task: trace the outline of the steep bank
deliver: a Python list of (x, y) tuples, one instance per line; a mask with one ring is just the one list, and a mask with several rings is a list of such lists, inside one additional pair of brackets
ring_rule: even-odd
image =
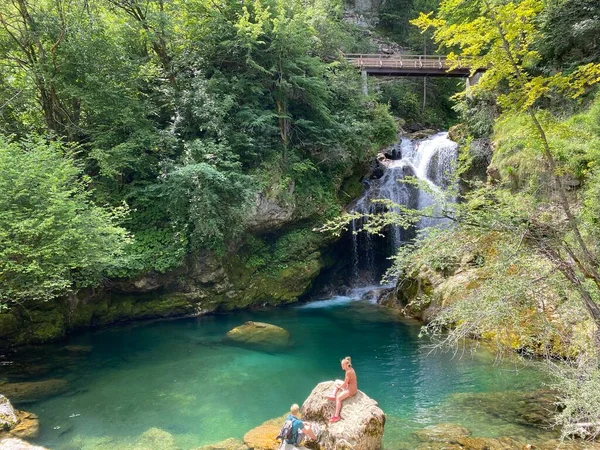
[[(313, 280), (326, 265), (328, 245), (332, 242), (332, 237), (312, 231), (316, 223), (298, 214), (294, 207), (283, 207), (258, 196), (250, 228), (254, 232), (247, 235), (224, 254), (211, 251), (200, 251), (188, 256), (181, 268), (163, 273), (154, 272), (132, 279), (108, 280), (99, 289), (86, 289), (68, 297), (64, 297), (52, 302), (43, 302), (27, 308), (17, 306), (0, 314), (0, 348), (28, 344), (47, 342), (61, 338), (73, 331), (132, 320), (198, 315), (216, 311), (226, 311), (261, 305), (275, 305), (294, 302), (310, 287)], [(359, 176), (347, 178), (342, 185), (345, 192), (360, 191)], [(347, 194), (340, 194), (342, 203)]]

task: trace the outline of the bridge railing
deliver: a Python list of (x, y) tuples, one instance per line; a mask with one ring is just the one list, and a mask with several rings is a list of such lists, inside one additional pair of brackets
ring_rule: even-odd
[(348, 62), (362, 68), (397, 68), (401, 69), (405, 68), (426, 69), (443, 69), (460, 68), (469, 69), (471, 60), (466, 58), (459, 58), (455, 60), (448, 60), (445, 56), (429, 55), (412, 55), (390, 54), (345, 54), (344, 56)]

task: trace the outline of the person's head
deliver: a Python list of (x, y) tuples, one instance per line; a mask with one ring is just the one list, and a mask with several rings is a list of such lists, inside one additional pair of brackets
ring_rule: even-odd
[(294, 416), (298, 416), (300, 408), (298, 404), (292, 404), (290, 408), (290, 413)]
[(342, 369), (346, 370), (351, 367), (352, 367), (351, 357), (347, 356), (341, 360), (341, 365)]

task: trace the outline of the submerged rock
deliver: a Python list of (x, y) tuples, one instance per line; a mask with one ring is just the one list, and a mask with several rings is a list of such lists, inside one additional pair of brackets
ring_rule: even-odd
[(455, 405), (471, 409), (475, 413), (484, 413), (494, 417), (500, 418), (510, 423), (516, 423), (542, 429), (550, 429), (553, 423), (552, 419), (559, 410), (555, 392), (543, 389), (532, 392), (521, 392), (517, 391), (505, 392), (471, 393), (461, 393), (453, 395), (452, 400)]
[(248, 345), (268, 346), (279, 347), (284, 347), (290, 344), (290, 333), (286, 330), (280, 327), (270, 324), (259, 322), (248, 321), (243, 325), (237, 327), (231, 330), (226, 334), (226, 338), (237, 343)]
[(578, 441), (569, 441), (549, 440), (535, 445), (530, 447), (531, 450), (557, 450), (555, 449), (564, 450), (600, 450), (600, 443), (596, 442)]
[(248, 445), (241, 441), (233, 438), (231, 438), (212, 444), (201, 447), (196, 450), (249, 450)]
[(0, 450), (49, 450), (44, 447), (32, 445), (20, 439), (16, 438), (8, 438), (4, 439), (0, 439)]
[(457, 443), (457, 439), (469, 437), (472, 433), (468, 429), (459, 425), (450, 423), (443, 423), (426, 427), (413, 433), (420, 441), (425, 442)]
[(0, 392), (16, 402), (32, 402), (64, 393), (68, 390), (69, 386), (67, 381), (63, 379), (48, 379), (48, 380), (29, 382), (5, 383), (0, 383)]
[(178, 450), (179, 448), (176, 443), (173, 435), (164, 430), (157, 428), (150, 428), (139, 436), (132, 450), (153, 450), (157, 449), (166, 450)]
[(68, 345), (63, 348), (69, 353), (77, 356), (81, 356), (89, 354), (93, 351), (91, 346), (79, 345)]
[(318, 440), (318, 448), (327, 450), (340, 449), (377, 450), (381, 448), (386, 417), (376, 401), (370, 398), (361, 391), (351, 398), (344, 400), (341, 412), (342, 420), (330, 425), (329, 420), (334, 414), (335, 403), (326, 399), (325, 395), (330, 394), (334, 381), (319, 383), (313, 390), (302, 406), (302, 416), (305, 420), (315, 422), (321, 425), (321, 433)]
[(457, 439), (457, 443), (463, 450), (510, 450), (526, 448), (526, 444), (521, 443), (514, 439), (509, 437), (493, 438), (480, 438), (466, 437)]
[(7, 431), (13, 428), (18, 423), (18, 419), (16, 413), (9, 400), (4, 396), (0, 394), (0, 431)]

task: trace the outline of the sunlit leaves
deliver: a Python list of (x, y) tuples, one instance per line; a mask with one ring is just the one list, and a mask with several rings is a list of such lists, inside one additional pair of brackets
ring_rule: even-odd
[(116, 224), (126, 211), (121, 208), (110, 210), (95, 206), (86, 190), (85, 182), (80, 179), (80, 173), (66, 149), (57, 144), (47, 144), (40, 140), (21, 144), (12, 144), (0, 139), (0, 190), (3, 194), (0, 199), (0, 302), (11, 303), (49, 300), (69, 292), (73, 289), (98, 282), (104, 270), (113, 264), (113, 260), (121, 255), (129, 237), (125, 230)]

